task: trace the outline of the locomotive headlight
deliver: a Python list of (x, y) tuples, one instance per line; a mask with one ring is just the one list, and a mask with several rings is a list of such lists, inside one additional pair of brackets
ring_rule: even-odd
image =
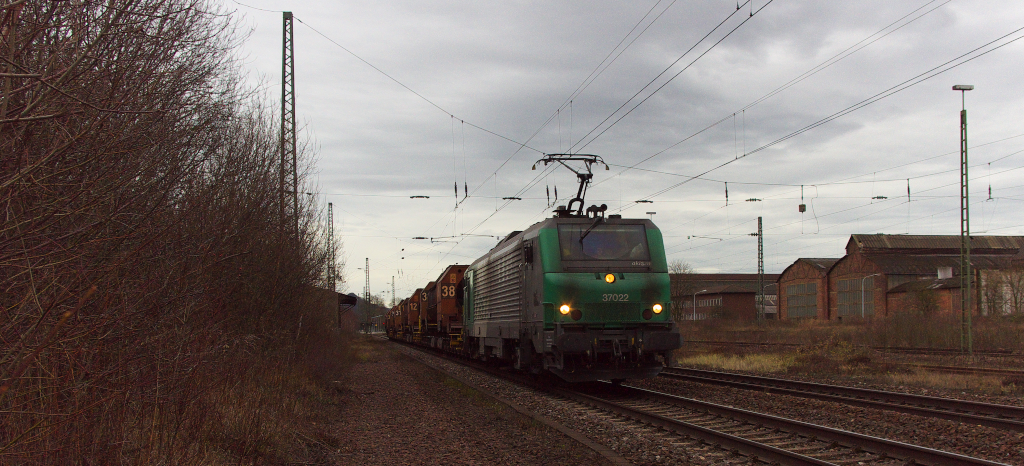
[(658, 304), (654, 304), (652, 309), (655, 314), (659, 314), (661, 313), (663, 309), (662, 305)]
[(569, 305), (563, 304), (559, 309), (560, 313), (564, 315), (568, 315), (569, 314), (571, 310)]
[(615, 278), (614, 274), (609, 273), (605, 275), (604, 280), (608, 283), (610, 284), (615, 282)]

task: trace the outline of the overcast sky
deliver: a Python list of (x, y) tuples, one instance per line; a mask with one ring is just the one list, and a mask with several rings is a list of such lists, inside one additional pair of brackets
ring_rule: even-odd
[(575, 175), (563, 168), (530, 167), (545, 153), (576, 152), (600, 155), (612, 168), (596, 170), (586, 205), (607, 203), (610, 212), (629, 217), (652, 217), (665, 236), (669, 260), (683, 260), (700, 272), (757, 272), (756, 217), (763, 216), (765, 272), (777, 274), (799, 257), (841, 257), (850, 234), (959, 234), (959, 114), (962, 94), (950, 89), (955, 83), (976, 85), (965, 97), (969, 113), (971, 224), (973, 234), (1024, 235), (1024, 90), (1024, 39), (1024, 3), (1010, 0), (821, 1), (759, 0), (736, 9), (736, 1), (612, 1), (556, 2), (405, 1), (369, 2), (222, 0), (251, 34), (239, 52), (254, 83), (262, 82), (272, 99), (280, 98), (282, 10), (294, 11), (297, 119), (316, 148), (316, 188), (335, 208), (335, 230), (345, 243), (347, 290), (362, 293), (364, 257), (370, 259), (372, 293), (390, 297), (392, 275), (400, 299), (438, 276), (449, 263), (471, 263), (504, 236), (551, 215), (547, 192), (564, 204), (576, 191)]

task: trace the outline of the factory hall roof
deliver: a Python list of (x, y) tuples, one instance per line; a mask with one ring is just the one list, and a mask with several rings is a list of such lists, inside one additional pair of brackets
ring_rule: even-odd
[[(758, 274), (670, 274), (673, 283), (686, 282), (688, 286), (696, 290), (707, 289), (702, 294), (756, 293), (758, 285)], [(765, 294), (772, 294), (772, 289), (780, 274), (764, 274)]]
[(903, 283), (889, 290), (888, 293), (909, 292), (942, 289), (960, 289), (960, 278), (949, 278), (947, 279), (939, 279), (919, 280)]
[[(861, 253), (866, 254), (879, 254), (898, 253), (922, 255), (929, 254), (959, 254), (960, 248), (960, 235), (896, 235), (874, 234), (853, 234), (846, 246), (847, 254)], [(971, 248), (972, 254), (982, 254), (1013, 255), (1018, 253), (1024, 246), (1024, 236), (971, 236)]]
[[(691, 274), (670, 274), (674, 276), (682, 277), (680, 279), (686, 281), (697, 281), (732, 282), (757, 281), (758, 274), (754, 273), (750, 274), (731, 273), (713, 274), (689, 273)], [(774, 281), (778, 278), (779, 274), (774, 274), (764, 273), (764, 281)]]
[(821, 270), (822, 271), (826, 271), (834, 265), (840, 258), (799, 258), (797, 261), (805, 262)]
[(786, 275), (789, 270), (798, 264), (802, 263), (807, 264), (818, 273), (819, 278), (826, 276), (828, 272), (834, 264), (840, 260), (839, 258), (799, 258), (792, 264), (786, 267), (779, 276)]
[[(879, 254), (877, 255), (868, 255), (867, 259), (877, 266), (887, 275), (934, 275), (939, 268), (950, 267), (955, 275), (959, 275), (960, 255), (933, 255), (925, 256), (901, 254)], [(973, 268), (988, 270), (1003, 270), (1011, 268), (1011, 256), (1003, 255), (971, 255), (971, 264)]]

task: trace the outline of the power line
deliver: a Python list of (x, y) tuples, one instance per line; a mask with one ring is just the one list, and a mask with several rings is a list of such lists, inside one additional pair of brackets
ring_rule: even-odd
[[(677, 177), (681, 177), (715, 183), (729, 183), (738, 185), (759, 186), (789, 187), (846, 185), (891, 182), (904, 182), (910, 179), (918, 179), (958, 171), (958, 168), (909, 177), (855, 181), (851, 180), (870, 174), (879, 173), (959, 153), (955, 151), (932, 156), (883, 169), (875, 170), (869, 173), (854, 176), (831, 182), (776, 183), (750, 182), (709, 178), (701, 176), (688, 175), (657, 170), (640, 168), (614, 164), (609, 166), (622, 167), (645, 172)], [(987, 162), (978, 163), (973, 167), (978, 167), (993, 163), (1024, 152), (1024, 148)], [(1014, 138), (1024, 136), (1024, 134), (1018, 135), (974, 146), (970, 149), (989, 145)]]
[[(629, 103), (655, 82), (717, 30), (736, 14), (742, 6), (748, 4), (750, 0), (743, 4), (731, 13), (710, 31), (649, 82), (593, 128), (576, 143), (570, 147), (570, 151), (577, 144), (582, 142)], [(754, 16), (775, 0), (770, 1), (746, 18), (723, 37), (693, 60), (637, 104), (609, 125), (597, 135), (577, 150), (582, 150), (616, 124), (658, 92), (701, 58), (708, 53)]]
[(941, 74), (1008, 45), (1024, 37), (1020, 36), (973, 56), (970, 55), (1012, 35), (1024, 30), (1024, 26), (1013, 31), (959, 56), (943, 63), (859, 102), (786, 135), (709, 169), (692, 178), (673, 185), (643, 197), (645, 199), (656, 197), (697, 178), (751, 155), (759, 152), (825, 124), (869, 105)]
[[(788, 89), (794, 85), (833, 65), (894, 32), (914, 22), (952, 0), (949, 0), (927, 11), (882, 35), (882, 33), (896, 24), (937, 0), (932, 0), (884, 27), (826, 60), (818, 64), (784, 84), (740, 109), (728, 115), (685, 138), (649, 156), (626, 169), (619, 172), (614, 177), (619, 176), (645, 162), (715, 127), (731, 118), (735, 121), (736, 114), (742, 112), (745, 116), (745, 111), (778, 94)], [(877, 36), (877, 38), (866, 43), (870, 38)]]
[[(605, 66), (604, 64), (608, 59), (644, 21), (651, 13), (664, 0), (659, 0), (656, 4), (651, 7), (647, 12), (606, 56), (597, 66), (569, 96), (558, 109), (558, 111), (562, 110), (573, 100), (580, 95), (606, 70), (640, 37), (663, 15), (677, 2), (674, 0), (664, 9), (638, 34), (610, 61)], [(549, 118), (545, 125), (550, 122), (551, 118)]]
[[(606, 56), (595, 68), (577, 87), (570, 95), (537, 129), (525, 142), (526, 145), (531, 141), (553, 120), (560, 115), (560, 112), (585, 90), (601, 74), (642, 35), (677, 1), (675, 0), (656, 17), (638, 34), (602, 69), (602, 66), (615, 51), (636, 29), (663, 0), (659, 0), (633, 27)], [(506, 158), (493, 172), (495, 175), (516, 155), (520, 152), (521, 146)], [(467, 197), (474, 194), (487, 183), (484, 179)]]
[(413, 94), (450, 117), (479, 130), (518, 145), (520, 149), (525, 148), (543, 154), (541, 150), (528, 146), (527, 143), (522, 143), (503, 135), (465, 120), (456, 116), (451, 112), (437, 104), (410, 87), (395, 78), (380, 68), (355, 53), (320, 31), (305, 22), (295, 15), (295, 19), (315, 33), (373, 69), (387, 78)]

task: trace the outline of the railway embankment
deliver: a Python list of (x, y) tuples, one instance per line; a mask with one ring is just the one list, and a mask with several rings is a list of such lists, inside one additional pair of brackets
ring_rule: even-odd
[[(856, 347), (842, 341), (828, 340), (811, 344), (752, 344), (692, 343), (679, 359), (682, 366), (865, 389), (872, 389), (926, 396), (1014, 406), (1021, 406), (1021, 385), (1015, 373), (956, 373), (934, 370), (929, 364), (952, 365), (965, 368), (990, 367), (1016, 368), (1020, 363), (1017, 359), (982, 354), (969, 358), (957, 355), (934, 354)], [(671, 380), (665, 376), (654, 380), (638, 382), (639, 386), (735, 407), (804, 421), (1009, 464), (1024, 464), (1024, 435), (1017, 430), (999, 428), (884, 409), (858, 406), (786, 394), (784, 390), (733, 388), (713, 384)]]
[(353, 344), (354, 362), (340, 379), (332, 382), (333, 393), (324, 406), (329, 412), (319, 416), (324, 420), (316, 426), (317, 441), (321, 444), (322, 457), (317, 460), (329, 464), (522, 464), (604, 465), (609, 463), (599, 453), (547, 425), (526, 416), (411, 356), (409, 350), (376, 338), (360, 337)]

